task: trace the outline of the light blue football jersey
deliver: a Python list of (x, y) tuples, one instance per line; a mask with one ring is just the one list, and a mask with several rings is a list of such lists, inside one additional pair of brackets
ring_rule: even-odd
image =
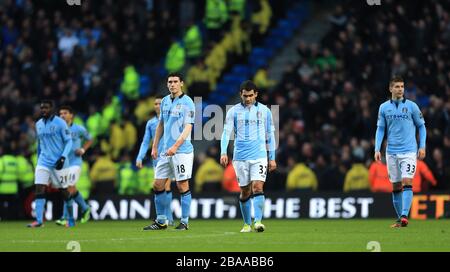
[(68, 156), (72, 146), (72, 140), (70, 131), (65, 121), (59, 117), (54, 115), (46, 119), (42, 118), (36, 122), (36, 130), (38, 142), (38, 158), (37, 165), (50, 168), (54, 168), (57, 161), (63, 155), (66, 159), (64, 166), (65, 169), (69, 164), (69, 160)]
[(227, 149), (230, 135), (234, 130), (234, 153), (233, 160), (251, 160), (263, 158), (267, 158), (267, 152), (269, 152), (269, 160), (275, 160), (275, 138), (274, 134), (275, 130), (272, 118), (272, 114), (269, 108), (263, 104), (257, 102), (253, 105), (247, 107), (242, 103), (237, 104), (231, 108), (227, 113), (221, 140), (221, 155), (227, 154)]
[(76, 150), (82, 147), (82, 141), (87, 141), (92, 139), (92, 138), (88, 131), (82, 126), (77, 124), (73, 124), (69, 127), (70, 133), (71, 131), (72, 142), (72, 146), (71, 150), (69, 154), (69, 165), (72, 166), (82, 166), (82, 157), (75, 154)]
[[(194, 124), (195, 116), (195, 106), (193, 100), (188, 96), (182, 93), (179, 97), (173, 98), (169, 95), (164, 97), (161, 102), (161, 113), (159, 118), (160, 122), (163, 122), (164, 128), (164, 132), (162, 137), (164, 142), (163, 149), (163, 153), (167, 152), (168, 149), (174, 145), (184, 129), (186, 124)], [(178, 148), (177, 153), (189, 153), (193, 152), (193, 147), (191, 141), (191, 135), (188, 136), (181, 146)]]
[[(154, 139), (156, 132), (156, 128), (159, 122), (158, 118), (156, 116), (151, 119), (147, 121), (146, 125), (145, 132), (139, 151), (136, 161), (143, 161), (147, 152), (149, 148), (150, 142)], [(155, 160), (153, 160), (153, 167), (156, 167), (156, 165), (163, 151), (164, 143), (165, 142), (161, 139), (158, 145), (158, 158)]]
[(417, 104), (405, 98), (399, 101), (389, 100), (380, 105), (379, 109), (377, 125), (377, 130), (375, 142), (375, 151), (380, 151), (385, 131), (387, 135), (387, 154), (402, 154), (412, 152), (417, 152), (416, 127), (419, 131), (419, 148), (425, 148), (426, 136), (425, 122), (421, 112)]

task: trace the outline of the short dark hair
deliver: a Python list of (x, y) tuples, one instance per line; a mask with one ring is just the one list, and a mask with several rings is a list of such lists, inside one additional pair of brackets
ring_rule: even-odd
[(71, 114), (74, 114), (74, 111), (72, 107), (68, 105), (65, 105), (61, 106), (59, 110), (65, 110), (69, 111)]
[(251, 80), (247, 80), (243, 82), (242, 82), (240, 86), (240, 92), (242, 92), (244, 90), (250, 91), (251, 90), (255, 90), (253, 91), (258, 92), (257, 87)]
[(41, 100), (40, 104), (47, 104), (51, 106), (49, 107), (53, 107), (54, 105), (53, 101), (48, 99), (45, 99)]
[(400, 82), (404, 82), (403, 78), (401, 76), (395, 75), (397, 76), (393, 76), (390, 81), (389, 84), (389, 86), (391, 86), (395, 83)]
[(172, 72), (168, 74), (167, 79), (170, 77), (178, 77), (180, 81), (181, 82), (185, 81), (183, 79), (183, 75), (182, 77), (181, 73), (177, 72)]

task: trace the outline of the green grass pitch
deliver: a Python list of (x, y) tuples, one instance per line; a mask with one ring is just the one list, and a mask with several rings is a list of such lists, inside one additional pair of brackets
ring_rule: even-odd
[(141, 227), (148, 225), (150, 221), (91, 221), (85, 224), (79, 224), (74, 228), (65, 228), (56, 226), (54, 222), (47, 222), (43, 228), (35, 229), (29, 229), (25, 227), (27, 222), (0, 222), (0, 251), (51, 251), (68, 252), (68, 241), (77, 241), (80, 245), (80, 251), (154, 251), (163, 252), (167, 251), (184, 252), (258, 252), (263, 251), (278, 252), (326, 251), (365, 252), (372, 251), (367, 248), (370, 241), (378, 242), (380, 246), (380, 251), (450, 251), (450, 220), (444, 220), (410, 221), (410, 225), (405, 228), (394, 229), (388, 228), (393, 220), (380, 220), (371, 219), (367, 220), (263, 220), (267, 231), (260, 233), (239, 233), (242, 226), (242, 220), (191, 220), (189, 231), (176, 231), (171, 228), (161, 231), (143, 231)]

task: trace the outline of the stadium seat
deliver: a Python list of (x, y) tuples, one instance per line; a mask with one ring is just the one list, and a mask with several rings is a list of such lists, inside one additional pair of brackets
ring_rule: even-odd
[(149, 76), (144, 75), (140, 75), (140, 82), (139, 95), (141, 98), (150, 95), (151, 91), (151, 80)]
[(246, 65), (235, 65), (232, 70), (232, 74), (237, 75), (242, 75), (246, 77), (249, 77), (250, 75), (250, 67)]

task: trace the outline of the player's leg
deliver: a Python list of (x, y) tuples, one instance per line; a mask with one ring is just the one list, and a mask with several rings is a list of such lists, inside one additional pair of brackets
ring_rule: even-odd
[(258, 180), (254, 180), (256, 181), (252, 181), (253, 201), (254, 212), (255, 218), (254, 217), (255, 224), (254, 222), (254, 227), (256, 231), (261, 232), (265, 230), (265, 226), (262, 223), (265, 201), (265, 197), (263, 189), (264, 181)]
[(165, 184), (166, 178), (158, 178), (154, 180), (153, 188), (154, 196), (154, 200), (156, 212), (156, 216), (157, 216), (153, 224), (151, 224), (143, 228), (145, 230), (162, 230), (167, 228), (165, 210), (166, 208), (165, 201), (166, 203)]
[(250, 184), (245, 185), (247, 186), (240, 187), (241, 191), (240, 192), (240, 197), (239, 202), (242, 215), (244, 223), (244, 225), (240, 232), (246, 233), (247, 232), (251, 232), (251, 209), (252, 203), (251, 199), (252, 193), (252, 185)]
[(252, 189), (250, 181), (249, 168), (249, 161), (233, 161), (233, 167), (235, 171), (239, 184), (240, 188), (240, 192), (239, 203), (242, 216), (244, 223), (244, 225), (240, 232), (251, 232), (251, 212), (252, 200), (251, 202)]
[(403, 190), (402, 192), (401, 174), (397, 156), (393, 155), (386, 154), (386, 161), (388, 169), (388, 173), (389, 179), (393, 186), (392, 197), (393, 204), (397, 217), (396, 222), (390, 226), (393, 227), (399, 227), (401, 226), (400, 222), (400, 218), (402, 209), (402, 198)]
[(66, 208), (67, 216), (67, 221), (65, 226), (68, 227), (73, 227), (75, 226), (75, 222), (73, 214), (73, 202), (74, 202), (71, 194), (68, 188), (61, 188), (60, 190), (62, 194)]
[(65, 168), (60, 170), (55, 170), (57, 169), (52, 170), (50, 178), (55, 188), (59, 188), (62, 194), (63, 200), (65, 205), (66, 212), (67, 218), (66, 216), (67, 221), (65, 225), (67, 227), (75, 227), (75, 222), (73, 212), (73, 200), (72, 195), (68, 188), (70, 184), (71, 186), (70, 168)]
[(189, 187), (189, 180), (184, 180), (180, 181), (177, 181), (177, 187), (180, 193), (181, 203), (181, 209), (182, 211), (181, 216), (180, 223), (176, 228), (176, 229), (183, 230), (187, 230), (188, 228), (189, 220), (190, 206), (192, 197), (191, 194)]
[[(67, 224), (68, 214), (67, 201), (63, 201), (63, 213), (60, 219), (56, 220), (55, 223), (60, 226), (66, 226)], [(73, 191), (74, 189), (70, 185), (67, 189), (72, 196), (73, 196)]]
[(155, 180), (153, 185), (154, 199), (155, 207), (157, 216), (153, 224), (151, 224), (143, 228), (145, 230), (162, 230), (167, 228), (165, 210), (166, 197), (165, 188), (165, 184), (167, 179), (171, 177), (171, 168), (167, 157), (159, 159), (155, 171)]
[(91, 210), (90, 207), (86, 202), (83, 197), (79, 192), (75, 186), (74, 187), (73, 198), (75, 202), (77, 204), (81, 211), (81, 217), (80, 221), (81, 223), (85, 223), (89, 221), (90, 217)]
[(187, 230), (189, 225), (189, 219), (191, 200), (192, 199), (191, 192), (189, 186), (189, 180), (192, 175), (193, 158), (193, 153), (184, 154), (180, 153), (170, 157), (172, 168), (177, 186), (180, 193), (181, 201), (181, 207), (182, 211), (180, 223), (175, 229), (180, 230)]
[(166, 215), (168, 223), (167, 222), (168, 226), (173, 226), (174, 224), (172, 211), (171, 207), (172, 197), (171, 184), (171, 180), (167, 178), (165, 186), (166, 196), (166, 204), (165, 202), (166, 208)]
[(26, 226), (31, 227), (39, 227), (43, 226), (43, 217), (45, 206), (46, 199), (45, 197), (46, 187), (48, 186), (40, 184), (36, 184), (35, 187), (35, 208), (36, 220)]
[(26, 226), (29, 227), (39, 227), (43, 226), (43, 219), (46, 200), (45, 193), (46, 195), (46, 189), (50, 181), (50, 170), (47, 168), (41, 166), (37, 166), (35, 170), (35, 208), (36, 220)]
[(79, 166), (73, 166), (71, 167), (70, 168), (70, 173), (69, 190), (73, 198), (73, 199), (78, 206), (81, 211), (81, 218), (80, 222), (82, 223), (86, 223), (90, 218), (90, 214), (91, 210), (89, 206), (86, 202), (83, 197), (79, 192), (76, 187), (76, 185), (80, 177), (81, 171), (81, 167)]
[(402, 227), (406, 227), (408, 224), (408, 217), (413, 197), (413, 189), (412, 185), (414, 176), (416, 171), (416, 165), (417, 161), (415, 153), (409, 153), (401, 156), (400, 159), (400, 166), (402, 179), (403, 191), (402, 199), (403, 205), (401, 213), (401, 223)]
[(263, 188), (267, 173), (267, 164), (268, 162), (266, 158), (262, 159), (251, 161), (250, 168), (250, 176), (252, 187), (252, 192), (253, 204), (255, 216), (255, 222), (254, 227), (256, 231), (261, 232), (265, 230), (265, 226), (262, 223), (265, 201), (265, 197)]

